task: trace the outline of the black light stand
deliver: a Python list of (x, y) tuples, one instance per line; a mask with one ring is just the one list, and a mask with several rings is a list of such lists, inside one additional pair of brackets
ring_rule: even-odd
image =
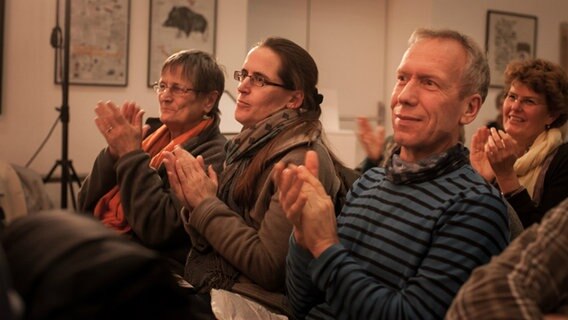
[[(69, 92), (70, 38), (71, 1), (72, 0), (65, 0), (65, 21), (64, 23), (62, 77), (61, 83), (62, 93), (62, 104), (60, 108), (56, 108), (60, 113), (59, 118), (62, 124), (62, 136), (61, 159), (58, 159), (44, 179), (44, 182), (53, 181), (52, 176), (57, 168), (61, 166), (61, 176), (60, 180), (61, 188), (61, 208), (67, 209), (67, 202), (68, 190), (70, 190), (74, 209), (77, 209), (73, 186), (73, 182), (77, 182), (80, 187), (81, 182), (72, 164), (72, 162), (68, 157), (68, 125), (70, 117), (68, 100)], [(54, 46), (56, 51), (56, 61), (58, 58), (58, 54), (61, 49), (61, 41), (55, 41), (58, 44)], [(59, 15), (59, 0), (57, 0), (57, 15)], [(57, 33), (59, 26), (59, 21), (57, 21), (57, 27), (53, 30)], [(52, 35), (52, 45), (54, 45), (54, 34)]]

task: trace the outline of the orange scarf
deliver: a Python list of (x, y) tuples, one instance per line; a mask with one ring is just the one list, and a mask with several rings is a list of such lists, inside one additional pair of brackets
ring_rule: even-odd
[[(169, 131), (164, 124), (142, 142), (142, 149), (152, 157), (149, 166), (156, 169), (160, 166), (163, 159), (163, 151), (172, 151), (174, 147), (188, 140), (193, 137), (197, 136), (206, 128), (213, 123), (213, 119), (204, 119), (196, 126), (177, 137), (171, 140)], [(119, 185), (115, 186), (99, 200), (94, 210), (94, 216), (103, 222), (104, 225), (117, 231), (122, 234), (129, 232), (131, 227), (125, 217), (119, 191)]]

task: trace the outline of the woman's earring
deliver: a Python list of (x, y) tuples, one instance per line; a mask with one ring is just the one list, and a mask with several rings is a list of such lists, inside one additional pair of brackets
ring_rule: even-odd
[(551, 129), (551, 125), (550, 124), (546, 124), (545, 126), (545, 130), (547, 130), (547, 131)]
[(206, 120), (212, 118), (207, 114), (203, 114), (202, 117), (203, 120)]

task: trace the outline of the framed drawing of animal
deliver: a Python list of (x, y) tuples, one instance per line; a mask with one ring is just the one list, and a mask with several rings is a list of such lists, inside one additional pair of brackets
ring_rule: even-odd
[(216, 0), (150, 0), (149, 56), (147, 86), (151, 87), (153, 83), (159, 80), (161, 68), (163, 61), (172, 54), (181, 50), (192, 49), (199, 49), (214, 54), (215, 52), (215, 36), (217, 7)]

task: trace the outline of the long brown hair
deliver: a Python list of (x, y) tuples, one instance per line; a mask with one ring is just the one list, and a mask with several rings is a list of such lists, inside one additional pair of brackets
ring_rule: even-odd
[[(314, 60), (306, 50), (288, 39), (276, 37), (270, 37), (257, 44), (257, 47), (263, 47), (272, 50), (281, 60), (280, 68), (278, 74), (284, 85), (295, 90), (300, 90), (304, 92), (304, 100), (300, 107), (300, 117), (290, 126), (295, 128), (300, 127), (311, 137), (320, 137), (321, 124), (319, 120), (321, 113), (320, 105), (323, 100), (323, 96), (318, 91), (316, 87), (318, 80), (318, 69)], [(280, 141), (279, 137), (287, 132), (282, 132), (272, 140), (253, 157), (243, 176), (234, 184), (233, 197), (236, 202), (247, 208), (251, 208), (255, 202), (256, 187), (259, 175), (269, 166), (268, 160), (273, 154)], [(338, 158), (333, 154), (324, 141), (326, 147), (336, 167), (344, 167)]]

